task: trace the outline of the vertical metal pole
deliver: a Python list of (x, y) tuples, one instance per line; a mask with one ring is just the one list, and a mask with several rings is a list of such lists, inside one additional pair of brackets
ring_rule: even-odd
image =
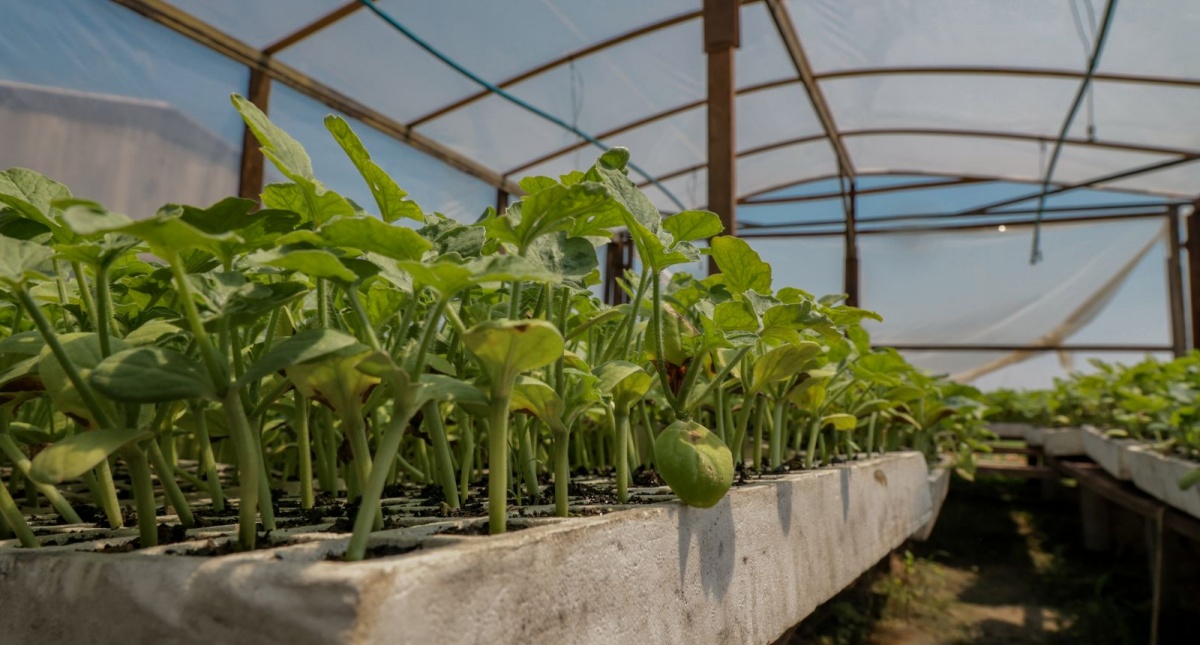
[[(736, 159), (735, 104), (736, 100), (734, 51), (739, 45), (739, 0), (704, 0), (703, 11), (705, 49), (707, 61), (707, 133), (708, 209), (718, 214), (725, 228), (725, 234), (737, 235), (736, 207)], [(709, 264), (709, 274), (719, 272), (711, 257)]]
[(1186, 315), (1184, 309), (1183, 280), (1180, 256), (1182, 251), (1180, 241), (1180, 207), (1174, 206), (1167, 219), (1168, 232), (1167, 257), (1166, 267), (1167, 271), (1168, 293), (1171, 318), (1171, 328), (1173, 352), (1176, 357), (1183, 356), (1187, 350)]
[[(247, 126), (244, 131), (239, 177), (239, 196), (248, 199), (258, 200), (263, 189), (264, 181), (264, 158), (257, 140)], [(247, 92), (247, 99), (266, 114), (268, 109), (271, 81), (269, 77), (256, 68), (251, 68)]]
[(858, 307), (860, 302), (860, 278), (859, 257), (857, 241), (856, 220), (857, 194), (855, 180), (850, 178), (848, 199), (845, 204), (846, 216), (845, 230), (844, 269), (844, 290), (847, 295), (846, 303), (851, 306)]
[(495, 206), (497, 214), (502, 214), (506, 211), (510, 196), (508, 192), (503, 188), (499, 188), (497, 191), (497, 201)]
[(1196, 204), (1187, 220), (1187, 236), (1186, 245), (1187, 253), (1188, 297), (1191, 321), (1191, 348), (1196, 349), (1200, 344), (1200, 214), (1197, 210), (1200, 204)]

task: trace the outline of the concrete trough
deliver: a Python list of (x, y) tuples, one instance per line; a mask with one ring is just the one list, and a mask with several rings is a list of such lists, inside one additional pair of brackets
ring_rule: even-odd
[(949, 470), (929, 471), (922, 455), (909, 451), (739, 486), (712, 509), (689, 508), (672, 501), (594, 517), (542, 522), (502, 536), (476, 537), (443, 534), (440, 527), (463, 524), (463, 519), (375, 533), (371, 544), (397, 554), (357, 563), (332, 561), (346, 548), (347, 538), (295, 539), (287, 546), (222, 556), (197, 557), (190, 546), (117, 554), (89, 552), (87, 543), (33, 550), (0, 547), (0, 632), (13, 643), (41, 642), (227, 644), (519, 643), (540, 644), (679, 643), (766, 643), (775, 639), (909, 538), (930, 529), (949, 482)]
[(1026, 433), (1026, 441), (1028, 445), (1041, 448), (1045, 455), (1056, 457), (1079, 456), (1085, 454), (1083, 443), (1083, 430), (1076, 428), (1051, 428), (1033, 427)]
[(1126, 481), (1130, 480), (1130, 471), (1126, 454), (1128, 448), (1138, 444), (1136, 440), (1112, 438), (1103, 431), (1086, 425), (1082, 437), (1085, 454), (1104, 469), (1111, 476), (1119, 480)]
[(1126, 458), (1132, 481), (1136, 487), (1165, 503), (1196, 518), (1200, 518), (1200, 487), (1194, 486), (1186, 490), (1180, 490), (1179, 482), (1186, 474), (1200, 467), (1198, 463), (1163, 454), (1150, 445), (1129, 446), (1126, 451)]
[(1026, 434), (1032, 427), (1030, 424), (1022, 423), (996, 422), (987, 424), (988, 430), (996, 434), (999, 439), (1006, 439), (1011, 440), (1015, 439), (1022, 440), (1026, 439)]

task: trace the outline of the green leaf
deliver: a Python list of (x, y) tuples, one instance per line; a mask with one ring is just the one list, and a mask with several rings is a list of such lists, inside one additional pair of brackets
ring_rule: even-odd
[(168, 258), (180, 254), (186, 250), (202, 250), (219, 257), (230, 255), (232, 246), (241, 240), (234, 233), (209, 234), (194, 227), (182, 219), (184, 208), (177, 205), (165, 205), (153, 218), (133, 222), (126, 216), (110, 212), (96, 205), (76, 205), (65, 209), (63, 218), (73, 230), (82, 235), (89, 235), (97, 233), (121, 233), (144, 240), (155, 254)]
[(207, 208), (201, 208), (193, 206), (182, 206), (181, 218), (190, 225), (206, 233), (213, 234), (218, 234), (236, 231), (252, 224), (258, 219), (258, 213), (250, 214), (257, 205), (257, 201), (235, 197), (228, 197)]
[(801, 372), (812, 358), (819, 354), (822, 346), (813, 342), (805, 341), (797, 345), (784, 345), (771, 350), (754, 362), (753, 373), (753, 392), (761, 391), (763, 387), (771, 383), (784, 380)]
[(158, 344), (162, 339), (183, 334), (183, 330), (178, 326), (162, 320), (152, 320), (127, 334), (124, 340), (127, 345), (137, 347)]
[(552, 387), (541, 380), (525, 376), (519, 376), (514, 386), (509, 409), (515, 412), (523, 411), (535, 416), (551, 427), (555, 432), (566, 432), (567, 430), (562, 421), (564, 406), (562, 399)]
[(723, 232), (724, 226), (717, 214), (707, 211), (689, 210), (680, 212), (663, 220), (662, 225), (673, 237), (677, 241), (692, 241), (711, 238)]
[(420, 378), (421, 388), (417, 406), (428, 400), (443, 401), (451, 401), (471, 414), (483, 416), (487, 414), (488, 406), (487, 394), (473, 384), (454, 377), (440, 374), (423, 374)]
[(370, 217), (358, 217), (336, 219), (327, 223), (319, 229), (319, 233), (333, 246), (354, 248), (362, 251), (373, 252), (397, 260), (419, 260), (433, 245), (412, 229), (390, 225)]
[(883, 322), (882, 316), (875, 312), (848, 306), (835, 306), (827, 309), (826, 314), (833, 323), (838, 326), (848, 326), (858, 324), (865, 319), (870, 319), (879, 322)]
[(316, 193), (297, 183), (277, 183), (266, 186), (262, 195), (263, 204), (270, 208), (293, 212), (301, 216), (303, 222), (311, 221), (319, 224), (340, 216), (353, 216), (357, 213), (354, 208), (345, 198), (331, 191)]
[(286, 176), (294, 181), (302, 181), (315, 182), (311, 160), (302, 145), (281, 129), (274, 125), (260, 109), (242, 96), (235, 94), (230, 97), (233, 104), (262, 147), (262, 152)]
[(149, 432), (136, 429), (118, 428), (84, 432), (67, 438), (43, 450), (33, 458), (30, 477), (41, 484), (59, 484), (65, 481), (81, 477), (110, 455), (131, 442), (139, 441), (151, 436)]
[(421, 222), (425, 220), (424, 214), (416, 203), (406, 199), (408, 194), (373, 160), (363, 144), (344, 119), (334, 115), (328, 115), (324, 121), (326, 127), (364, 178), (376, 201), (383, 219), (389, 223), (405, 217)]
[[(87, 421), (94, 427), (96, 421), (56, 356), (51, 351), (49, 347), (44, 347), (39, 356), (39, 375), (51, 399), (59, 411)], [(94, 333), (78, 332), (60, 335), (58, 339), (69, 362), (74, 365), (83, 381), (87, 381), (91, 372), (104, 358), (101, 349), (98, 335)], [(109, 338), (110, 349), (115, 352), (127, 349), (126, 344), (119, 338)]]
[(327, 405), (344, 418), (360, 414), (361, 407), (371, 389), (380, 382), (380, 378), (358, 369), (359, 363), (372, 355), (372, 351), (360, 345), (360, 352), (344, 351), (328, 354), (312, 361), (290, 365), (284, 369), (287, 376), (305, 398), (315, 399)]
[(463, 340), (468, 349), (479, 358), (489, 372), (493, 389), (510, 387), (518, 374), (550, 364), (564, 355), (564, 342), (558, 330), (551, 323), (541, 320), (517, 321), (508, 320), (504, 321), (486, 321), (471, 328), (463, 335)]
[(560, 275), (567, 279), (580, 280), (598, 266), (595, 247), (585, 239), (577, 237), (568, 237), (566, 232), (560, 231), (553, 234), (540, 236), (531, 243), (525, 255), (531, 261), (542, 266), (549, 274)]
[(43, 279), (53, 274), (52, 251), (43, 245), (6, 237), (0, 237), (0, 283), (12, 287), (19, 286), (30, 280)]
[(188, 357), (173, 350), (151, 346), (131, 349), (116, 353), (102, 361), (92, 370), (89, 381), (98, 392), (113, 400), (130, 403), (160, 403), (188, 399), (218, 399), (211, 379), (201, 366)]
[(853, 430), (857, 424), (857, 419), (854, 415), (842, 413), (837, 413), (824, 416), (821, 421), (822, 426), (832, 426), (835, 430), (846, 431)]
[(596, 386), (599, 391), (611, 394), (615, 405), (620, 409), (627, 410), (647, 393), (653, 384), (653, 378), (641, 367), (631, 362), (625, 361), (611, 361), (596, 368), (595, 373), (598, 379)]
[(699, 250), (687, 242), (675, 244), (668, 233), (664, 230), (647, 228), (634, 219), (629, 219), (626, 223), (643, 262), (657, 271), (673, 265), (693, 262), (700, 258)]
[(256, 252), (247, 257), (250, 262), (265, 266), (271, 266), (302, 273), (312, 278), (323, 278), (333, 280), (342, 284), (352, 284), (359, 280), (359, 275), (330, 252), (318, 249), (305, 249), (299, 248), (285, 249), (281, 248)]
[(0, 173), (0, 203), (9, 207), (24, 217), (35, 221), (52, 230), (57, 230), (61, 228), (52, 218), (53, 202), (71, 197), (70, 191), (63, 185), (32, 170), (21, 168), (12, 168)]
[(300, 332), (277, 344), (265, 355), (247, 369), (237, 383), (238, 387), (244, 387), (269, 375), (284, 369), (289, 366), (316, 360), (329, 355), (354, 349), (360, 346), (358, 340), (353, 336), (335, 329), (311, 329)]
[(1185, 474), (1183, 478), (1180, 480), (1178, 485), (1180, 490), (1186, 490), (1200, 483), (1200, 468), (1196, 468)]
[(21, 332), (0, 340), (0, 355), (9, 355), (34, 356), (40, 353), (45, 344), (45, 341), (39, 331), (31, 331)]
[(755, 250), (743, 239), (727, 236), (719, 236), (711, 241), (712, 256), (725, 277), (728, 288), (735, 293), (743, 293), (751, 290), (761, 293), (770, 293), (772, 280), (770, 265), (763, 261)]
[(713, 319), (719, 329), (723, 331), (747, 331), (754, 332), (759, 330), (759, 318), (747, 302), (739, 301), (728, 301), (716, 305), (714, 312)]

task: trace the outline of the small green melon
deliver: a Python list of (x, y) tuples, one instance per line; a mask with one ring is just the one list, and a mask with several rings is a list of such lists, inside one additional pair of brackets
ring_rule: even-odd
[(687, 505), (703, 508), (708, 508), (717, 504), (731, 487), (734, 475), (734, 465), (731, 451), (718, 437), (701, 425), (693, 421), (675, 421), (660, 434), (655, 443), (655, 458), (658, 472), (676, 495)]

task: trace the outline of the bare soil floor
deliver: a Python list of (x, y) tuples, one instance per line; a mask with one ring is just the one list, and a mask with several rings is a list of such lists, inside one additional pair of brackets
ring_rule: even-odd
[[(956, 479), (930, 542), (908, 544), (789, 632), (777, 645), (920, 645), (969, 643), (989, 645), (1056, 644), (1120, 645), (1150, 642), (1151, 589), (1146, 534), (1139, 519), (1120, 517), (1111, 551), (1095, 554), (1082, 550), (1079, 513), (1074, 490), (1061, 487), (1051, 501), (1044, 498), (1041, 483), (993, 478), (972, 484)], [(1200, 620), (1196, 545), (1173, 542), (1169, 545), (1158, 643), (1197, 643), (1196, 628)]]

